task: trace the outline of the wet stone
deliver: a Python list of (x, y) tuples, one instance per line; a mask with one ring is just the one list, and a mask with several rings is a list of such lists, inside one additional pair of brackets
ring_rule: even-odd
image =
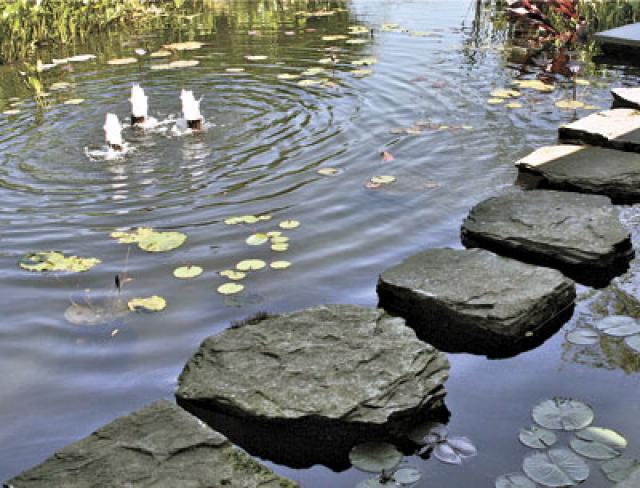
[(488, 199), (474, 206), (462, 225), (462, 242), (468, 248), (478, 247), (534, 264), (556, 268), (577, 281), (594, 287), (604, 287), (616, 276), (626, 271), (634, 254), (629, 233), (620, 222), (618, 209), (604, 196), (542, 190), (515, 192)]
[(595, 113), (559, 128), (559, 137), (564, 142), (583, 143), (631, 152), (640, 152), (640, 111), (626, 108), (619, 108)]
[(535, 183), (536, 187), (585, 193), (606, 195), (617, 203), (633, 203), (640, 202), (640, 155), (633, 153), (590, 146), (581, 146), (565, 144), (541, 148), (515, 163), (521, 173), (538, 177)]
[(405, 437), (411, 427), (442, 407), (449, 366), (446, 356), (430, 345), (419, 340), (403, 319), (389, 316), (383, 310), (344, 305), (327, 305), (267, 318), (229, 329), (204, 341), (197, 352), (188, 362), (179, 378), (176, 396), (180, 405), (195, 413), (249, 452), (292, 467), (310, 466), (317, 463), (346, 468), (349, 449), (357, 442)]
[(623, 51), (629, 56), (638, 56), (640, 49), (640, 23), (636, 23), (596, 33), (594, 37), (601, 45), (605, 52), (614, 52)]
[(526, 264), (479, 249), (464, 250), (444, 249), (430, 249), (410, 257), (400, 264), (385, 271), (380, 276), (377, 289), (381, 307), (407, 318), (408, 324), (416, 329), (418, 336), (449, 352), (468, 352), (495, 357), (507, 357), (528, 349), (544, 340), (571, 316), (576, 293), (574, 282), (556, 270)]
[(611, 91), (614, 101), (613, 106), (616, 108), (623, 108), (640, 109), (640, 88), (616, 88)]
[(242, 451), (232, 446), (226, 438), (171, 402), (163, 400), (152, 404), (133, 413), (115, 420), (84, 439), (63, 448), (41, 464), (6, 482), (5, 488), (71, 487), (76, 488), (103, 487), (180, 487), (205, 488), (223, 486), (243, 488), (293, 488), (299, 485), (278, 476)]

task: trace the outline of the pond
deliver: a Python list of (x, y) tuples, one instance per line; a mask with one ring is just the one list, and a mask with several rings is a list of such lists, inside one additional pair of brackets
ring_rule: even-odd
[[(70, 53), (51, 53), (56, 57), (93, 52), (97, 59), (58, 66), (39, 75), (48, 96), (34, 97), (15, 67), (0, 70), (0, 112), (0, 148), (0, 308), (4, 316), (0, 333), (0, 480), (9, 478), (115, 418), (162, 397), (171, 398), (182, 366), (206, 336), (222, 331), (232, 322), (261, 311), (284, 312), (329, 302), (376, 306), (375, 283), (380, 272), (411, 254), (430, 247), (460, 247), (460, 225), (472, 204), (512, 187), (517, 175), (512, 163), (538, 147), (556, 142), (558, 126), (594, 110), (561, 110), (554, 103), (571, 97), (572, 84), (560, 85), (550, 94), (524, 90), (517, 109), (487, 103), (492, 89), (510, 87), (520, 68), (509, 62), (509, 44), (504, 18), (492, 2), (437, 0), (354, 0), (330, 17), (308, 18), (295, 14), (324, 4), (235, 1), (188, 8), (182, 18), (158, 19), (138, 33), (100, 35)], [(412, 457), (408, 460), (423, 471), (422, 487), (491, 486), (498, 475), (519, 470), (527, 449), (518, 442), (518, 429), (531, 425), (530, 408), (543, 399), (565, 395), (591, 404), (598, 425), (615, 429), (630, 439), (626, 456), (640, 457), (640, 360), (613, 340), (583, 349), (567, 343), (564, 333), (608, 309), (624, 307), (614, 289), (595, 292), (582, 286), (575, 317), (542, 346), (509, 359), (495, 360), (467, 354), (450, 354), (451, 370), (446, 403), (451, 413), (449, 431), (472, 438), (480, 454), (457, 467)], [(209, 126), (205, 132), (182, 137), (162, 129), (146, 132), (126, 130), (123, 135), (133, 149), (124, 159), (97, 160), (86, 153), (103, 145), (103, 122), (108, 111), (128, 120), (131, 84), (140, 83), (148, 94), (151, 114), (162, 121), (180, 114), (180, 89), (193, 89)], [(131, 279), (122, 285), (122, 297), (163, 296), (168, 308), (160, 313), (130, 314), (108, 325), (76, 326), (64, 319), (67, 308), (88, 296), (95, 304), (115, 294), (114, 278), (118, 273)], [(586, 52), (586, 67), (577, 97), (592, 107), (609, 107), (611, 85), (638, 84), (640, 70), (591, 62)], [(21, 270), (17, 264), (26, 253), (51, 250), (102, 260), (90, 273), (37, 274)], [(147, 253), (110, 238), (111, 232), (140, 226), (182, 232), (189, 237), (184, 245), (169, 253)], [(290, 260), (289, 269), (258, 271), (244, 280), (244, 292), (224, 297), (215, 290), (226, 281), (217, 273), (249, 258)], [(353, 469), (338, 474), (321, 465), (302, 471), (271, 464), (276, 471), (309, 487), (351, 487), (367, 476)], [(274, 230), (282, 220), (299, 220), (300, 226), (284, 233), (290, 238), (288, 251), (282, 253), (244, 243), (251, 233)], [(156, 52), (163, 44), (188, 40), (204, 41), (202, 49), (181, 52), (169, 59), (135, 55), (134, 49)], [(205, 273), (192, 280), (175, 280), (171, 271), (187, 263), (201, 266)], [(270, 215), (273, 220), (227, 226), (225, 218), (245, 215)], [(362, 43), (322, 37), (346, 34), (348, 27), (359, 25), (374, 32), (350, 37)], [(595, 465), (585, 487), (610, 486)], [(376, 175), (395, 176), (395, 183), (374, 188), (366, 183)], [(638, 226), (637, 212), (627, 207), (625, 220), (634, 232)], [(175, 59), (199, 61), (195, 66), (165, 69)], [(311, 67), (325, 70), (289, 80), (278, 75), (297, 75)], [(135, 64), (108, 64), (110, 59), (136, 57)], [(333, 52), (338, 59), (336, 66), (319, 62)], [(334, 167), (338, 172), (327, 177), (317, 171)], [(370, 67), (352, 62), (375, 57)]]

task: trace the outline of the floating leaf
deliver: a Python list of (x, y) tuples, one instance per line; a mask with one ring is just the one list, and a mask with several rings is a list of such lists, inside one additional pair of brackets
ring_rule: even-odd
[(288, 261), (275, 261), (270, 264), (271, 268), (275, 270), (281, 270), (289, 268), (292, 264)]
[(169, 51), (165, 50), (160, 50), (158, 51), (157, 51), (150, 53), (150, 57), (154, 58), (158, 58), (167, 57), (171, 56), (173, 54)]
[(640, 467), (640, 463), (638, 460), (634, 459), (620, 457), (615, 459), (608, 460), (601, 463), (601, 468), (607, 479), (613, 482), (620, 482), (628, 478), (636, 468)]
[(624, 337), (634, 335), (640, 333), (640, 322), (633, 318), (628, 316), (614, 315), (602, 319), (595, 322), (594, 326), (604, 334), (616, 337)]
[(363, 68), (361, 69), (356, 69), (351, 71), (351, 75), (358, 77), (364, 77), (372, 74), (373, 71), (370, 69)]
[(329, 168), (322, 168), (317, 171), (317, 173), (323, 176), (333, 176), (337, 174), (338, 170), (335, 168), (327, 167)]
[(346, 40), (346, 44), (353, 44), (351, 45), (360, 44), (364, 44), (368, 42), (368, 40), (364, 39), (348, 39), (350, 40)]
[(566, 487), (575, 485), (584, 481), (589, 477), (589, 467), (580, 457), (567, 449), (552, 449), (547, 451), (537, 452), (526, 457), (523, 463), (523, 469), (526, 475), (534, 481), (541, 484), (546, 487)]
[(294, 229), (299, 227), (300, 226), (300, 222), (296, 220), (286, 220), (281, 222), (280, 221), (279, 227), (283, 229)]
[(536, 484), (524, 475), (521, 473), (510, 473), (508, 474), (502, 475), (497, 478), (495, 484), (495, 488), (536, 488)]
[(280, 231), (270, 231), (265, 234), (271, 238), (278, 237), (282, 236), (282, 232)]
[(245, 69), (243, 68), (226, 68), (225, 71), (229, 73), (240, 73), (245, 71)]
[(85, 326), (92, 326), (108, 324), (113, 322), (129, 314), (130, 311), (125, 300), (117, 298), (109, 298), (107, 299), (87, 299), (85, 303), (72, 303), (66, 310), (64, 314), (65, 319), (70, 323), (74, 325)]
[(178, 61), (173, 61), (169, 63), (169, 67), (172, 69), (176, 69), (192, 67), (196, 66), (200, 64), (200, 61), (196, 60), (176, 60)]
[(393, 480), (397, 483), (401, 485), (412, 485), (418, 482), (422, 478), (422, 474), (420, 470), (411, 466), (402, 466), (395, 470), (393, 474)]
[(233, 270), (225, 270), (220, 272), (219, 271), (219, 275), (235, 281), (244, 279), (246, 276), (246, 274), (242, 272)]
[(248, 260), (244, 260), (236, 264), (236, 269), (240, 271), (253, 271), (262, 269), (267, 265), (264, 261), (257, 259), (250, 259)]
[(184, 51), (200, 49), (205, 44), (197, 41), (189, 41), (185, 42), (175, 43), (164, 45), (163, 48), (170, 50), (180, 51)]
[(530, 426), (532, 427), (520, 429), (519, 438), (520, 442), (526, 446), (531, 448), (538, 449), (548, 448), (557, 442), (557, 437), (555, 433), (549, 430), (534, 426)]
[(326, 73), (326, 68), (314, 67), (306, 70), (301, 73), (304, 76), (315, 76), (321, 74)]
[(469, 438), (465, 437), (451, 437), (447, 438), (446, 442), (459, 456), (464, 458), (468, 457), (472, 457), (477, 455), (477, 448), (473, 444)]
[(271, 250), (277, 252), (286, 252), (289, 248), (288, 244), (275, 244), (271, 246)]
[(221, 285), (217, 288), (217, 292), (223, 295), (231, 295), (236, 294), (244, 290), (244, 285), (236, 283), (226, 283)]
[(534, 407), (532, 413), (534, 421), (541, 426), (547, 429), (573, 431), (580, 430), (590, 425), (593, 420), (594, 416), (593, 410), (586, 404), (577, 400), (556, 397), (552, 399), (543, 401)]
[(330, 41), (343, 40), (348, 39), (348, 36), (346, 35), (326, 35), (322, 37), (322, 40), (326, 41)]
[(370, 30), (366, 27), (357, 25), (355, 26), (349, 26), (348, 29), (349, 33), (354, 35), (359, 34), (368, 34)]
[(111, 233), (111, 237), (118, 239), (118, 242), (128, 244), (133, 243), (137, 243), (139, 248), (148, 252), (166, 252), (178, 248), (186, 241), (187, 237), (185, 234), (178, 232), (159, 232), (149, 228), (142, 227), (130, 232), (121, 232), (117, 231)]
[(575, 109), (584, 107), (585, 105), (583, 102), (575, 100), (559, 100), (561, 101), (557, 101), (555, 105), (559, 108), (564, 109)]
[(514, 80), (512, 83), (523, 89), (531, 89), (536, 90), (542, 92), (552, 92), (555, 87), (551, 84), (546, 84), (539, 80)]
[(517, 102), (510, 102), (505, 105), (505, 107), (511, 109), (515, 109), (522, 108), (522, 104), (521, 104)]
[(279, 236), (275, 236), (271, 237), (271, 243), (274, 244), (285, 244), (289, 242), (289, 238), (285, 236), (277, 235)]
[(591, 329), (587, 328), (578, 328), (566, 334), (567, 341), (575, 345), (591, 345), (595, 344), (599, 342), (599, 334), (595, 331)]
[(203, 268), (196, 266), (190, 265), (176, 268), (173, 272), (173, 276), (179, 279), (189, 279), (194, 278), (202, 274)]
[(393, 445), (385, 442), (368, 442), (353, 447), (349, 454), (349, 458), (352, 465), (356, 468), (363, 471), (376, 473), (393, 469), (399, 464), (403, 457), (401, 452)]
[(66, 61), (73, 62), (85, 62), (91, 60), (96, 59), (96, 55), (90, 54), (83, 54), (81, 55), (76, 55), (66, 59), (68, 60)]
[(86, 99), (78, 98), (74, 98), (76, 99), (71, 99), (64, 101), (64, 104), (69, 105), (77, 105), (82, 104), (85, 100)]
[(297, 74), (283, 73), (277, 76), (278, 79), (291, 80), (297, 79), (301, 76)]
[(63, 253), (55, 251), (46, 251), (44, 252), (37, 252), (28, 254), (20, 261), (19, 266), (27, 271), (38, 272), (86, 272), (102, 261), (96, 258), (83, 258), (75, 256), (65, 257)]
[(69, 89), (72, 85), (70, 83), (66, 82), (57, 82), (52, 84), (49, 88), (52, 91), (57, 91)]
[(462, 459), (456, 452), (453, 448), (446, 443), (441, 443), (436, 445), (433, 452), (434, 457), (440, 461), (447, 464), (454, 464), (458, 465), (462, 463)]
[(625, 338), (625, 343), (629, 348), (635, 352), (640, 353), (640, 335), (633, 335), (635, 336), (630, 336)]
[(375, 184), (380, 184), (380, 185), (392, 183), (396, 181), (396, 177), (387, 175), (383, 175), (379, 176), (374, 176), (370, 181)]
[(305, 87), (311, 86), (318, 85), (322, 83), (322, 80), (314, 79), (303, 79), (305, 80), (301, 80), (298, 82), (298, 86)]
[(249, 245), (255, 246), (264, 244), (269, 241), (269, 236), (263, 233), (257, 233), (248, 237), (245, 242)]
[(580, 79), (578, 78), (574, 80), (577, 85), (585, 86), (589, 86), (591, 83), (591, 82), (585, 79)]
[(246, 55), (245, 58), (246, 60), (251, 61), (257, 61), (266, 60), (268, 57), (264, 55)]
[(4, 111), (3, 110), (3, 114), (8, 115), (16, 115), (22, 112), (21, 111), (20, 109), (9, 109)]
[(506, 89), (499, 89), (492, 91), (491, 94), (490, 94), (492, 98), (509, 98), (522, 96), (520, 92), (516, 90)]
[(503, 98), (491, 98), (487, 100), (487, 103), (491, 105), (496, 105), (501, 104), (505, 101), (504, 100)]
[(108, 61), (107, 60), (107, 64), (112, 65), (123, 65), (137, 63), (139, 59), (131, 57), (130, 57), (128, 58), (122, 58), (112, 59)]
[(570, 447), (576, 452), (590, 459), (604, 460), (611, 459), (620, 456), (627, 445), (626, 439), (621, 435), (613, 430), (597, 427), (590, 427), (582, 431), (577, 432), (570, 442)]
[(165, 299), (159, 296), (155, 295), (147, 298), (134, 298), (128, 301), (128, 308), (132, 311), (146, 310), (155, 312), (160, 311), (166, 308), (166, 303)]

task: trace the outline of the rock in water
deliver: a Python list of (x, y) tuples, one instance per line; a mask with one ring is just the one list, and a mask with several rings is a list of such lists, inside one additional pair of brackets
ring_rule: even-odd
[(640, 152), (640, 112), (633, 109), (624, 109), (620, 108), (595, 113), (559, 128), (559, 138), (566, 142), (576, 142), (633, 152)]
[(640, 154), (589, 146), (578, 146), (566, 144), (541, 148), (515, 163), (521, 173), (526, 173), (541, 178), (535, 185), (539, 188), (547, 188), (585, 193), (606, 195), (617, 203), (640, 203)]
[(377, 287), (381, 307), (407, 318), (409, 324), (417, 330), (418, 336), (447, 351), (456, 352), (464, 351), (496, 357), (505, 357), (529, 348), (548, 337), (548, 331), (555, 332), (559, 326), (571, 316), (576, 293), (574, 283), (556, 270), (529, 265), (482, 250), (430, 249), (410, 257), (400, 264), (382, 272)]
[(629, 108), (637, 110), (640, 109), (640, 88), (614, 88), (611, 92), (614, 99), (613, 107), (617, 108)]
[(174, 404), (167, 401), (159, 401), (129, 415), (117, 419), (86, 438), (63, 448), (43, 463), (8, 481), (4, 486), (16, 488), (39, 488), (70, 487), (79, 488), (102, 487), (181, 487), (204, 488), (225, 486), (243, 488), (294, 488), (300, 486), (278, 476), (242, 451), (232, 446), (226, 438)]
[[(405, 435), (421, 416), (442, 405), (449, 365), (445, 355), (416, 338), (414, 331), (407, 327), (403, 319), (390, 317), (384, 311), (347, 305), (327, 305), (264, 319), (260, 322), (228, 329), (218, 335), (207, 338), (186, 365), (178, 380), (179, 386), (176, 395), (180, 404), (204, 418), (250, 452), (290, 466), (309, 466), (315, 463), (339, 466), (355, 443)], [(232, 417), (230, 422), (221, 422), (225, 414)]]
[(481, 247), (496, 253), (534, 264), (557, 268), (575, 280), (588, 285), (599, 287), (606, 286), (612, 278), (626, 271), (634, 254), (629, 234), (620, 222), (618, 210), (603, 196), (541, 190), (537, 191), (516, 192), (488, 199), (474, 206), (462, 225), (462, 242), (467, 247)]

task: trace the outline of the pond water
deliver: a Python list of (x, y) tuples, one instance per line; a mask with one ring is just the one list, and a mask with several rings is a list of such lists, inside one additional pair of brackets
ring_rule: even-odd
[[(383, 269), (426, 247), (460, 247), (459, 227), (471, 205), (511, 187), (517, 175), (512, 163), (535, 148), (555, 142), (558, 125), (590, 112), (559, 110), (553, 103), (572, 96), (570, 83), (549, 94), (525, 91), (518, 110), (486, 104), (493, 88), (508, 87), (519, 71), (509, 63), (504, 21), (490, 3), (444, 0), (354, 0), (333, 16), (306, 20), (294, 14), (305, 6), (295, 2), (210, 2), (209, 8), (187, 10), (198, 16), (159, 20), (138, 34), (97, 36), (75, 53), (94, 52), (98, 59), (56, 68), (39, 75), (49, 96), (35, 99), (15, 68), (0, 70), (0, 109), (20, 112), (0, 115), (0, 332), (0, 479), (7, 479), (116, 417), (162, 397), (172, 398), (177, 376), (202, 339), (257, 311), (282, 312), (329, 302), (376, 306), (376, 278)], [(518, 430), (530, 424), (530, 409), (538, 401), (555, 396), (576, 397), (594, 406), (597, 425), (616, 429), (629, 438), (628, 456), (640, 456), (640, 360), (611, 341), (585, 349), (567, 344), (564, 333), (594, 315), (592, 300), (610, 307), (621, 306), (610, 289), (595, 293), (580, 287), (581, 299), (573, 319), (542, 346), (509, 359), (493, 360), (466, 354), (452, 354), (446, 401), (451, 413), (450, 432), (472, 438), (480, 454), (457, 467), (410, 458), (423, 472), (422, 487), (492, 486), (497, 475), (518, 470), (528, 449), (518, 443)], [(151, 114), (161, 120), (180, 114), (180, 88), (194, 90), (209, 125), (204, 133), (180, 137), (160, 130), (143, 133), (125, 129), (124, 137), (134, 149), (121, 160), (91, 160), (85, 151), (101, 147), (105, 112), (128, 119), (130, 84), (139, 82), (149, 95)], [(130, 278), (121, 291), (124, 297), (162, 295), (169, 305), (162, 313), (129, 315), (110, 325), (88, 327), (69, 324), (63, 314), (72, 301), (88, 294), (94, 302), (113, 295), (118, 272)], [(100, 258), (102, 263), (86, 274), (40, 274), (23, 271), (16, 264), (27, 252), (48, 250)], [(608, 108), (610, 84), (638, 84), (639, 70), (589, 63), (583, 76), (591, 84), (578, 86), (578, 98), (590, 105)], [(139, 226), (180, 231), (189, 236), (185, 245), (169, 253), (147, 253), (111, 239), (110, 232)], [(288, 270), (265, 270), (248, 276), (243, 293), (226, 298), (215, 291), (225, 281), (216, 274), (245, 258), (286, 259), (293, 264)], [(336, 473), (320, 465), (303, 471), (272, 464), (275, 470), (310, 487), (350, 487), (367, 476), (355, 470)], [(300, 220), (301, 227), (286, 232), (291, 244), (284, 254), (244, 244), (250, 233), (273, 230), (284, 219)], [(135, 65), (109, 65), (108, 59), (135, 56), (134, 49), (157, 50), (164, 43), (196, 39), (208, 44), (167, 60), (143, 55)], [(277, 75), (323, 66), (321, 85), (305, 86)], [(323, 41), (322, 36), (344, 34), (351, 24), (375, 29), (373, 35), (350, 36), (367, 42)], [(203, 266), (205, 274), (191, 281), (173, 279), (172, 269), (188, 263)], [(226, 217), (250, 214), (272, 216), (272, 220), (250, 225), (225, 225)], [(175, 59), (198, 60), (198, 66), (171, 70), (151, 68)], [(377, 189), (364, 186), (374, 175), (393, 175), (397, 182)], [(593, 462), (591, 477), (583, 487), (609, 486)], [(330, 45), (338, 47), (336, 69), (321, 63)], [(378, 63), (367, 68), (350, 64), (363, 57), (375, 57)], [(392, 129), (422, 124), (422, 130), (400, 135)], [(324, 166), (338, 169), (334, 177), (316, 173)], [(380, 28), (386, 22), (400, 25), (400, 33)], [(57, 81), (71, 84), (63, 90), (50, 89)], [(384, 162), (380, 152), (387, 151), (396, 159)], [(246, 56), (267, 56), (266, 60), (246, 61)], [(625, 210), (633, 227), (634, 209)], [(372, 69), (365, 77), (352, 70)], [(85, 99), (77, 105), (63, 103), (73, 99)]]

